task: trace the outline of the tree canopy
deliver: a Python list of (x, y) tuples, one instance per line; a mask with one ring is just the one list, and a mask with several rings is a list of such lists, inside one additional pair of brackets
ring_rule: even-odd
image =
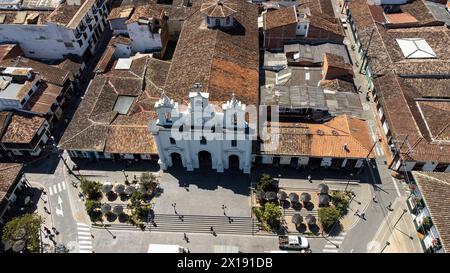
[(41, 216), (34, 214), (24, 214), (24, 215), (14, 218), (11, 221), (7, 222), (3, 229), (2, 241), (6, 245), (12, 246), (17, 243), (24, 244), (23, 252), (31, 252), (35, 253), (39, 252), (39, 233), (40, 227), (44, 222)]

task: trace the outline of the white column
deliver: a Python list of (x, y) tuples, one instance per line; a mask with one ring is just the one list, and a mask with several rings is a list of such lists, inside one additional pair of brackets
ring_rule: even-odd
[(217, 165), (217, 172), (224, 172), (223, 159), (223, 146), (222, 141), (215, 141), (218, 143), (216, 151)]
[(167, 170), (166, 160), (165, 157), (162, 145), (161, 143), (159, 131), (153, 134), (153, 135), (155, 139), (157, 145), (158, 155), (159, 155), (158, 164), (159, 164), (161, 169), (163, 170)]

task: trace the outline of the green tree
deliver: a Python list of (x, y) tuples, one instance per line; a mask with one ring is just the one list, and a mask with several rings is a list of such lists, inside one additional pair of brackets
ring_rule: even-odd
[(329, 206), (329, 207), (320, 208), (318, 212), (318, 214), (319, 220), (325, 232), (330, 232), (332, 227), (336, 224), (340, 217), (340, 212), (337, 208), (333, 206)]
[(152, 193), (156, 190), (158, 183), (156, 176), (150, 173), (146, 172), (143, 172), (140, 177), (140, 181), (144, 186), (146, 188), (147, 192)]
[(277, 227), (279, 223), (279, 219), (281, 216), (281, 212), (280, 208), (277, 204), (269, 202), (267, 203), (265, 203), (264, 208), (262, 215), (263, 220), (268, 223), (271, 227)]
[(14, 218), (10, 221), (4, 226), (3, 231), (2, 239), (3, 243), (8, 245), (13, 246), (15, 242), (20, 241), (25, 242), (24, 252), (31, 252), (35, 253), (39, 252), (39, 233), (40, 227), (44, 222), (41, 216), (34, 214), (26, 214)]
[(94, 200), (86, 200), (85, 205), (87, 214), (88, 214), (92, 222), (97, 222), (102, 220), (102, 212), (100, 211), (101, 205), (102, 204), (98, 201)]
[(97, 200), (101, 198), (102, 195), (101, 192), (102, 185), (100, 183), (93, 181), (91, 181), (83, 177), (82, 179), (81, 177), (80, 187), (83, 193), (83, 194), (87, 196), (87, 199), (93, 200)]
[(269, 174), (265, 173), (262, 173), (257, 183), (256, 188), (258, 190), (265, 191), (263, 192), (271, 190), (273, 186), (272, 184), (273, 180), (271, 176)]
[(331, 196), (331, 203), (338, 209), (340, 214), (343, 215), (347, 213), (348, 206), (350, 201), (350, 196), (346, 193), (342, 191), (334, 191)]

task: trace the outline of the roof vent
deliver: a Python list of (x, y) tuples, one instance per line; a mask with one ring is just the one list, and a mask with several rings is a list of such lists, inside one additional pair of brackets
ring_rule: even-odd
[(316, 131), (318, 135), (324, 135), (324, 131), (323, 131), (319, 129)]
[(332, 135), (337, 136), (339, 135), (337, 131), (336, 130), (332, 130)]

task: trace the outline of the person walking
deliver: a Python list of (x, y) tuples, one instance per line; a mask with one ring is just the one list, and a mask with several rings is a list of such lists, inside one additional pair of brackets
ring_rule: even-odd
[(312, 179), (311, 175), (307, 175), (309, 176), (307, 178), (310, 183), (312, 183)]

